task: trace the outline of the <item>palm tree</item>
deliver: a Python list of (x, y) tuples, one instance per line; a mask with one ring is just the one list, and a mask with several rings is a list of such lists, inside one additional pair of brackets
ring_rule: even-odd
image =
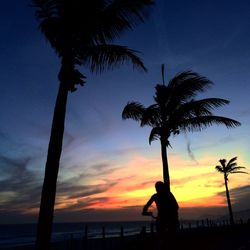
[(125, 107), (122, 113), (122, 118), (126, 119), (130, 118), (139, 122), (142, 127), (146, 125), (150, 126), (152, 128), (149, 138), (149, 143), (159, 138), (161, 145), (161, 152), (163, 167), (163, 176), (164, 182), (170, 189), (170, 180), (167, 153), (167, 148), (170, 144), (169, 139), (171, 135), (176, 135), (182, 132), (191, 131), (189, 132), (199, 131), (214, 124), (222, 124), (229, 128), (230, 127), (240, 126), (239, 122), (225, 117), (215, 116), (212, 112), (212, 110), (221, 106), (228, 104), (228, 100), (217, 98), (210, 98), (198, 100), (193, 99), (200, 92), (204, 92), (212, 83), (212, 82), (196, 73), (191, 71), (184, 71), (169, 81), (168, 85), (165, 86), (163, 73), (163, 84), (156, 85), (155, 90), (156, 90), (154, 98), (155, 103), (146, 108), (141, 103), (135, 102), (129, 102)]
[(219, 161), (221, 165), (217, 165), (215, 168), (216, 170), (224, 175), (224, 180), (225, 184), (227, 201), (228, 205), (230, 221), (230, 222), (233, 226), (234, 222), (233, 213), (232, 208), (229, 191), (228, 186), (228, 175), (231, 174), (240, 173), (249, 174), (246, 172), (240, 170), (245, 168), (246, 167), (239, 166), (238, 167), (236, 162), (237, 158), (238, 157), (234, 157), (227, 162), (227, 161), (228, 160), (224, 159), (219, 160)]
[(117, 45), (111, 43), (117, 38), (126, 30), (133, 30), (137, 23), (144, 22), (150, 8), (154, 0), (88, 0), (84, 1), (80, 0), (31, 0), (36, 10), (36, 16), (40, 24), (40, 29), (60, 59), (61, 63), (61, 67), (58, 76), (60, 84), (55, 106), (46, 164), (44, 181), (42, 190), (36, 244), (36, 250), (47, 250), (50, 242), (56, 192), (56, 186), (63, 141), (64, 126), (68, 93), (76, 90), (77, 86), (85, 84), (86, 78), (79, 70), (79, 66), (84, 66), (89, 67), (91, 71), (100, 73), (107, 69), (111, 69), (126, 62), (131, 62), (134, 67), (147, 71), (140, 58), (136, 55), (136, 51), (130, 49), (125, 46)]

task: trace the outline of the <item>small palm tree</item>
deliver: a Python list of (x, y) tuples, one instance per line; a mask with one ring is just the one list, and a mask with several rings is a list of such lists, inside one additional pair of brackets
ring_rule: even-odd
[(127, 30), (132, 30), (139, 22), (143, 22), (147, 15), (147, 11), (154, 1), (152, 0), (64, 0), (31, 0), (36, 10), (36, 15), (40, 25), (40, 29), (60, 59), (61, 63), (61, 67), (58, 76), (60, 83), (54, 111), (46, 164), (44, 181), (42, 190), (36, 244), (36, 250), (48, 250), (51, 236), (56, 190), (56, 186), (60, 159), (62, 150), (65, 118), (68, 93), (76, 90), (77, 86), (85, 84), (86, 78), (79, 70), (79, 66), (85, 66), (90, 68), (94, 72), (101, 72), (107, 69), (111, 69), (126, 62), (131, 62), (133, 66), (139, 69), (146, 70), (144, 64), (134, 51), (124, 46), (112, 44), (115, 39), (119, 38), (122, 33)]
[(246, 172), (240, 170), (245, 169), (245, 167), (239, 166), (237, 166), (236, 159), (237, 161), (237, 157), (234, 157), (227, 162), (227, 161), (228, 160), (224, 159), (219, 160), (219, 161), (221, 165), (217, 165), (215, 168), (216, 170), (224, 175), (224, 180), (225, 184), (227, 201), (228, 205), (230, 221), (230, 222), (233, 226), (234, 222), (233, 213), (232, 208), (229, 191), (228, 186), (228, 175), (231, 174), (240, 173), (249, 174)]
[(228, 100), (217, 98), (211, 98), (196, 100), (194, 98), (198, 93), (206, 90), (212, 83), (212, 82), (196, 73), (191, 71), (186, 71), (176, 75), (166, 86), (164, 82), (164, 69), (162, 66), (163, 84), (156, 85), (155, 90), (156, 90), (154, 98), (155, 103), (146, 108), (141, 103), (135, 102), (129, 102), (125, 107), (122, 113), (122, 118), (127, 119), (129, 118), (139, 122), (142, 127), (146, 125), (150, 126), (152, 128), (149, 138), (149, 143), (159, 138), (161, 145), (161, 152), (163, 167), (163, 180), (170, 189), (170, 180), (167, 153), (167, 148), (170, 144), (169, 139), (171, 135), (176, 135), (182, 132), (191, 131), (189, 132), (199, 131), (214, 124), (222, 124), (229, 128), (241, 125), (238, 121), (224, 117), (216, 116), (212, 113), (212, 110), (221, 106), (228, 104)]

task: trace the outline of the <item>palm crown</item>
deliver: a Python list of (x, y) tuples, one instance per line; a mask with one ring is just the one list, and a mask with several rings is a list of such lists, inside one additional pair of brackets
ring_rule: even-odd
[[(134, 27), (138, 22), (142, 22), (147, 15), (146, 8), (154, 2), (151, 0), (115, 0), (111, 1), (99, 0), (84, 1), (80, 0), (32, 0), (37, 10), (36, 14), (40, 24), (40, 29), (61, 59), (67, 59), (67, 64), (89, 66), (92, 71), (101, 71), (112, 68), (129, 60), (132, 62), (133, 66), (145, 70), (146, 69), (139, 57), (136, 55), (136, 51), (130, 49), (125, 46), (111, 44), (114, 40), (119, 37), (123, 32)], [(85, 81), (85, 77), (73, 66), (70, 72), (68, 69), (67, 75), (70, 85), (68, 90), (75, 90), (77, 84), (83, 85)]]
[(228, 160), (224, 159), (219, 160), (219, 161), (221, 165), (217, 165), (215, 168), (218, 172), (223, 173), (225, 175), (227, 182), (228, 180), (228, 175), (231, 174), (240, 173), (249, 174), (246, 172), (241, 170), (246, 168), (242, 166), (238, 166), (236, 161), (237, 159), (237, 157), (234, 157), (227, 162), (227, 161)]
[(141, 104), (137, 102), (130, 102), (125, 107), (122, 115), (123, 119), (131, 118), (141, 122), (141, 126), (150, 125), (152, 128), (149, 138), (150, 143), (154, 140), (159, 138), (166, 141), (168, 146), (169, 144), (168, 139), (172, 133), (173, 135), (188, 131), (192, 132), (201, 130), (214, 124), (223, 124), (227, 127), (240, 126), (239, 122), (229, 118), (213, 115), (212, 110), (218, 107), (228, 104), (228, 100), (217, 98), (210, 98), (198, 100), (194, 99), (199, 92), (204, 92), (212, 83), (212, 82), (196, 73), (191, 71), (186, 71), (177, 75), (171, 80), (167, 86), (158, 84), (155, 88), (156, 89), (154, 99), (155, 103), (146, 108)]

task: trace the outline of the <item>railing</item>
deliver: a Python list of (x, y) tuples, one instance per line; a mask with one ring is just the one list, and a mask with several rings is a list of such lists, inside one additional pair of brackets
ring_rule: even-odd
[[(125, 230), (123, 226), (121, 226), (119, 231), (115, 234), (118, 236), (114, 237), (110, 236), (106, 227), (101, 227), (101, 237), (97, 238), (93, 238), (89, 237), (91, 231), (87, 225), (84, 231), (82, 234), (77, 233), (77, 234), (74, 233), (70, 234), (67, 241), (59, 242), (53, 244), (52, 249), (55, 250), (59, 249), (62, 250), (111, 250), (120, 249), (123, 245), (129, 241), (134, 240), (142, 240), (147, 237), (155, 235), (155, 226), (152, 222), (149, 227), (142, 227), (140, 231), (136, 234), (132, 235), (127, 235)], [(219, 230), (231, 227), (229, 221), (225, 220), (215, 221), (217, 220), (204, 219), (206, 220), (192, 221), (190, 222), (186, 221), (181, 221), (179, 230), (181, 234), (182, 233), (200, 230), (204, 230), (205, 231), (211, 228)], [(250, 218), (246, 221), (241, 219), (235, 222), (236, 226), (247, 225), (249, 230), (250, 224)]]

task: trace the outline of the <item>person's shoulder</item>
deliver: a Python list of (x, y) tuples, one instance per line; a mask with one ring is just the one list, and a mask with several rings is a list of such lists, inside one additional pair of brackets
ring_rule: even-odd
[(157, 193), (156, 193), (152, 195), (151, 198), (152, 199), (153, 199), (157, 198), (158, 194), (157, 196)]

